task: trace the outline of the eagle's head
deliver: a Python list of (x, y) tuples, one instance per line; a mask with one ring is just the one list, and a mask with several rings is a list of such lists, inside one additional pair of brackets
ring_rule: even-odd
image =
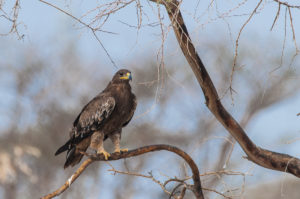
[(115, 82), (130, 82), (128, 81), (132, 80), (132, 76), (130, 71), (126, 69), (122, 69), (117, 72), (116, 73), (113, 78), (112, 81)]

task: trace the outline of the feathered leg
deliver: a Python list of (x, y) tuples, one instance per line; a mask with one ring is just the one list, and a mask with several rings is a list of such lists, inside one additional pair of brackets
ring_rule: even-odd
[(117, 153), (123, 152), (127, 152), (128, 150), (127, 148), (123, 149), (120, 149), (120, 144), (121, 134), (121, 130), (114, 132), (113, 134), (109, 135), (109, 137), (112, 141), (114, 145), (115, 149), (114, 152)]
[(91, 137), (91, 142), (90, 147), (98, 152), (96, 153), (99, 154), (103, 154), (105, 158), (105, 160), (108, 160), (108, 157), (111, 155), (106, 151), (105, 150), (103, 146), (104, 133), (99, 131), (97, 131), (93, 133)]

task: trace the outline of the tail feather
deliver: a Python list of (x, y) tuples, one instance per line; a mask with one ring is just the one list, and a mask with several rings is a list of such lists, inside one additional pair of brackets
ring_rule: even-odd
[[(81, 142), (87, 138), (91, 135), (91, 133), (87, 133), (82, 136), (72, 137), (62, 146), (56, 151), (55, 155), (57, 155), (65, 151), (70, 150), (71, 150), (71, 148), (75, 145), (76, 145)], [(108, 137), (107, 135), (104, 140)]]
[(65, 164), (64, 165), (64, 169), (65, 169), (70, 166), (73, 166), (80, 162), (83, 156), (79, 151), (80, 150), (77, 150), (75, 146), (70, 150), (68, 151)]
[(79, 163), (83, 157), (84, 156), (81, 152), (80, 154), (81, 151), (86, 151), (90, 144), (90, 137), (88, 137), (76, 145), (71, 145), (70, 149), (67, 149), (68, 151), (65, 164), (64, 163), (64, 168), (66, 168), (70, 166), (73, 166)]
[(70, 149), (71, 140), (69, 140), (55, 152), (55, 156), (61, 153)]
[(83, 156), (81, 152), (80, 154), (80, 151), (86, 151), (88, 147), (90, 144), (90, 137), (91, 133), (87, 133), (82, 136), (76, 136), (78, 137), (71, 136), (71, 138), (62, 146), (55, 152), (55, 156), (65, 151), (67, 151), (67, 155), (65, 165), (64, 163), (64, 168), (66, 168), (70, 166), (73, 166), (80, 162)]

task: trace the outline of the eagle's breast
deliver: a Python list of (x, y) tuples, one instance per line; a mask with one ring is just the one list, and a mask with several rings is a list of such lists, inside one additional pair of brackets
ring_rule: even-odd
[(106, 123), (110, 125), (104, 125), (102, 130), (107, 134), (111, 133), (122, 128), (124, 124), (128, 122), (131, 118), (135, 109), (134, 104), (135, 96), (132, 94), (130, 85), (128, 84), (116, 84), (118, 85), (114, 85), (111, 91), (116, 103), (114, 110), (111, 115), (110, 119), (111, 120)]

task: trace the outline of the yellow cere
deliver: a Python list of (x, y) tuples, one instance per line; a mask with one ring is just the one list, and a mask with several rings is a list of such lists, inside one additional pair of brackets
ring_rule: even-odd
[(123, 76), (119, 78), (121, 79), (129, 79), (130, 73), (128, 72), (127, 71), (126, 76)]

